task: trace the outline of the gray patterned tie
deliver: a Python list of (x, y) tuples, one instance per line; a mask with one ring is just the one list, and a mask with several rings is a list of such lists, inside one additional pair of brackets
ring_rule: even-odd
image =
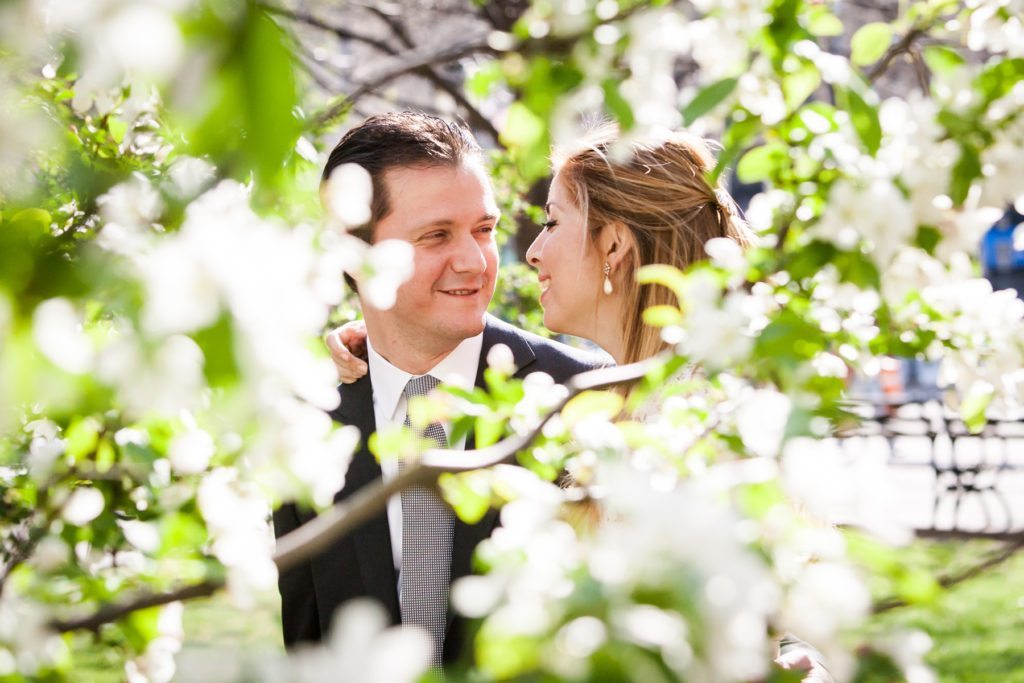
[[(441, 666), (448, 602), (454, 518), (452, 512), (431, 488), (416, 486), (401, 491), (402, 515), (402, 565), (400, 587), (402, 623), (424, 628), (431, 637), (434, 648), (432, 664), (437, 667)], [(416, 396), (425, 396), (439, 384), (439, 380), (429, 375), (410, 378), (404, 391), (407, 401)], [(424, 435), (434, 440), (438, 447), (446, 447), (446, 436), (442, 425), (436, 422), (428, 425)], [(404, 425), (411, 426), (408, 409)], [(399, 471), (404, 466), (400, 460)]]

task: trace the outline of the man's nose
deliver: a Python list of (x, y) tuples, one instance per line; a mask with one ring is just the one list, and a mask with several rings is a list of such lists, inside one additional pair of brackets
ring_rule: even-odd
[(470, 235), (458, 240), (451, 261), (451, 267), (455, 272), (466, 273), (484, 273), (487, 268), (487, 260), (484, 252), (485, 246), (480, 243), (474, 236)]

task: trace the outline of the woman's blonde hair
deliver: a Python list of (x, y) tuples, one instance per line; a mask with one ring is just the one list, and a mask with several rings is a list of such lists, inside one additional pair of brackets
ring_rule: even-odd
[(642, 316), (645, 309), (658, 304), (676, 304), (673, 294), (662, 286), (638, 284), (635, 273), (641, 265), (666, 264), (683, 269), (705, 257), (704, 244), (714, 237), (729, 237), (745, 248), (752, 243), (752, 234), (739, 215), (736, 205), (721, 183), (717, 188), (708, 183), (707, 174), (714, 166), (714, 158), (706, 140), (683, 132), (675, 132), (659, 139), (641, 142), (620, 140), (618, 127), (613, 124), (603, 124), (594, 128), (572, 149), (556, 149), (553, 155), (553, 168), (581, 213), (593, 240), (605, 225), (621, 222), (633, 238), (627, 256), (622, 262), (620, 281), (627, 304), (624, 335), (627, 363), (653, 356), (665, 347), (658, 330), (643, 323)]

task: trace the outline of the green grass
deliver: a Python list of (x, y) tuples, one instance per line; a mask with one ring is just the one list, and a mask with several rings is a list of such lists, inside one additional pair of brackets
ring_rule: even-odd
[[(938, 673), (942, 683), (1024, 683), (1024, 555), (1024, 551), (1000, 566), (943, 593), (934, 603), (894, 609), (876, 618), (866, 631), (877, 632), (896, 626), (922, 629), (933, 638), (933, 649), (925, 659)], [(182, 655), (209, 653), (216, 648), (264, 653), (282, 651), (279, 602), (276, 592), (260, 597), (256, 608), (246, 611), (235, 607), (225, 595), (189, 603), (184, 616), (186, 639)], [(904, 550), (907, 562), (932, 568), (941, 573), (956, 572), (976, 562), (995, 546), (981, 542), (961, 543), (938, 543), (921, 541)], [(123, 680), (123, 662), (104, 658), (95, 647), (78, 651), (74, 679), (94, 683), (118, 683)], [(882, 683), (882, 679), (874, 678), (870, 683)]]

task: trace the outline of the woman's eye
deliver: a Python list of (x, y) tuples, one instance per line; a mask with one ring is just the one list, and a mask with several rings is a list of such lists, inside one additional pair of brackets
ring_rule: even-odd
[(543, 230), (548, 230), (557, 226), (558, 222), (552, 219), (545, 222), (540, 225)]

